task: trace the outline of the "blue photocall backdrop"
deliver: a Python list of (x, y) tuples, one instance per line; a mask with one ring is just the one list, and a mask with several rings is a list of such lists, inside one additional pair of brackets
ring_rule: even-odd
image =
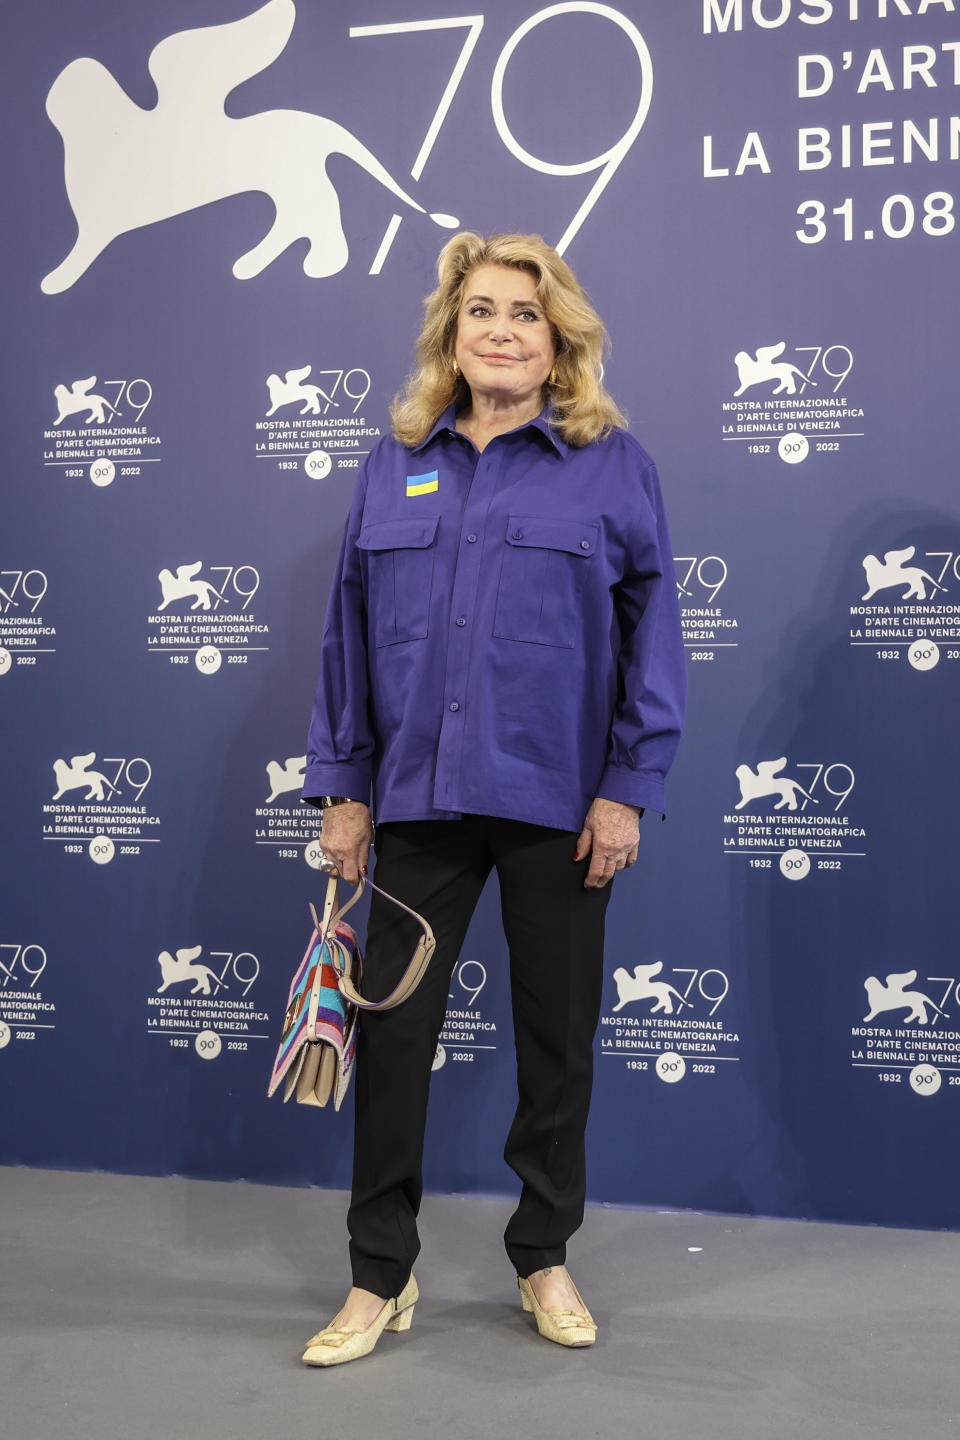
[[(611, 329), (607, 382), (660, 468), (671, 521), (691, 676), (690, 725), (668, 788), (669, 822), (643, 821), (640, 863), (614, 887), (589, 1149), (592, 1200), (927, 1226), (956, 1226), (959, 1168), (952, 1146), (960, 1103), (960, 979), (955, 920), (956, 717), (960, 668), (960, 518), (956, 496), (960, 23), (952, 0), (625, 0), (619, 5), (492, 0), (470, 16), (439, 3), (329, 0), (37, 1), (7, 17), (3, 94), (8, 221), (3, 263), (7, 407), (0, 593), (4, 879), (0, 929), (1, 1159), (9, 1163), (344, 1186), (349, 1178), (350, 1119), (265, 1099), (289, 981), (308, 934), (307, 899), (320, 897), (316, 814), (297, 802), (324, 605), (354, 480), (406, 372), (438, 250), (451, 229), (537, 231), (565, 252)], [(436, 1191), (512, 1193), (501, 1151), (515, 1096), (505, 955), (494, 888), (485, 893), (457, 970), (433, 1082), (426, 1183)]]

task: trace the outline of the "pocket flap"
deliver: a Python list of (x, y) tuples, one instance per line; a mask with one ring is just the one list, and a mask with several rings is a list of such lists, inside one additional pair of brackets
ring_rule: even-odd
[(434, 542), (439, 522), (439, 515), (391, 519), (364, 524), (356, 543), (358, 548), (365, 551), (428, 548)]
[(585, 558), (593, 554), (597, 547), (599, 528), (598, 523), (582, 520), (554, 517), (511, 515), (508, 519), (506, 537), (508, 543), (515, 546), (559, 550)]

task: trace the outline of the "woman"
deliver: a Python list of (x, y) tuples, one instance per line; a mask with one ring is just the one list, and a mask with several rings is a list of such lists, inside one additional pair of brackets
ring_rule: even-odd
[[(525, 1305), (545, 1337), (570, 1347), (592, 1344), (597, 1327), (565, 1268), (565, 1243), (582, 1222), (585, 1191), (584, 1138), (592, 1080), (592, 1045), (601, 998), (604, 917), (612, 875), (636, 862), (643, 809), (663, 810), (663, 780), (676, 748), (686, 688), (672, 557), (655, 469), (601, 384), (604, 328), (568, 266), (540, 237), (459, 234), (443, 248), (418, 345), (418, 367), (392, 411), (393, 434), (377, 443), (362, 471), (345, 532), (324, 631), (303, 798), (323, 807), (322, 847), (348, 883), (365, 870), (376, 816), (376, 884), (426, 916), (436, 934), (437, 952), (416, 995), (396, 1010), (362, 1016), (358, 1046), (353, 1190), (348, 1220), (353, 1287), (339, 1315), (307, 1344), (306, 1364), (334, 1365), (370, 1352), (384, 1328), (407, 1329), (418, 1294), (414, 1278), (423, 1139), (430, 1072), (460, 945), (487, 875), (496, 866), (509, 951), (519, 1096), (504, 1155), (523, 1183), (521, 1198), (504, 1236)], [(417, 931), (374, 894), (363, 976), (370, 995), (385, 994), (411, 951)]]

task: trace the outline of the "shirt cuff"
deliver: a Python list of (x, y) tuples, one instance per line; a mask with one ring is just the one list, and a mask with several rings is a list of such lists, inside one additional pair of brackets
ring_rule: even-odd
[(656, 811), (665, 816), (664, 787), (664, 777), (656, 772), (642, 771), (610, 764), (605, 768), (595, 796), (619, 803)]
[(372, 777), (369, 765), (345, 762), (330, 765), (318, 764), (310, 765), (307, 769), (301, 795), (302, 802), (316, 805), (321, 798), (328, 795), (343, 796), (369, 805)]

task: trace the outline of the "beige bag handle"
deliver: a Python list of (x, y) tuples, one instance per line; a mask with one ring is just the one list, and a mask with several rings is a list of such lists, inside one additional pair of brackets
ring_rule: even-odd
[(392, 992), (380, 1002), (368, 1001), (357, 991), (349, 974), (340, 973), (337, 986), (346, 999), (364, 1011), (380, 1011), (395, 1008), (413, 993), (421, 981), (436, 947), (436, 942), (431, 926), (420, 914), (361, 876), (353, 894), (339, 910), (334, 909), (338, 896), (339, 876), (329, 876), (321, 924), (312, 903), (310, 908), (315, 924), (324, 940), (332, 935), (337, 924), (360, 898), (367, 884), (417, 921), (423, 932), (404, 973)]

